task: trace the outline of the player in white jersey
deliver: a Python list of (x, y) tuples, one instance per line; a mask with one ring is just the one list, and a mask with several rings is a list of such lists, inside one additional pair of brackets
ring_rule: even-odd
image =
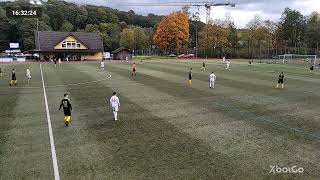
[(59, 66), (61, 66), (61, 58), (58, 59)]
[(28, 81), (28, 85), (31, 79), (31, 72), (29, 68), (27, 68), (26, 72), (26, 76)]
[(111, 105), (114, 117), (114, 120), (116, 121), (119, 119), (117, 118), (120, 105), (120, 102), (118, 96), (117, 98), (117, 94), (118, 93), (114, 92), (112, 97), (110, 99), (110, 105)]
[(214, 88), (215, 86), (216, 75), (212, 72), (209, 76), (209, 88)]
[(223, 56), (223, 62), (225, 62), (226, 58), (227, 57)]
[(105, 65), (105, 64), (103, 60), (102, 59), (100, 67), (102, 71), (103, 69), (104, 71)]
[(230, 61), (228, 59), (226, 63), (227, 65), (226, 70), (229, 70), (230, 66)]

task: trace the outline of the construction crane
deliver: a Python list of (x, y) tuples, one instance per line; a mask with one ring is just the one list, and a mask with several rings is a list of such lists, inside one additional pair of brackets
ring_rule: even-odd
[(133, 3), (117, 4), (117, 6), (156, 6), (177, 6), (181, 7), (185, 6), (190, 7), (198, 7), (198, 9), (201, 7), (205, 7), (206, 11), (206, 24), (208, 24), (210, 20), (211, 10), (212, 7), (223, 6), (228, 6), (233, 7), (237, 6), (233, 3), (228, 2), (224, 3), (218, 3), (210, 1), (204, 2), (190, 2), (186, 1), (188, 2), (172, 2), (154, 3)]

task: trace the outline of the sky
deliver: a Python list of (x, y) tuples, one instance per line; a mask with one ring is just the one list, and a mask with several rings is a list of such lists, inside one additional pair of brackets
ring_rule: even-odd
[[(312, 13), (310, 12), (316, 11), (320, 12), (320, 0), (229, 0), (228, 2), (235, 3), (237, 7), (216, 7), (212, 8), (211, 13), (211, 19), (223, 19), (226, 15), (231, 16), (237, 27), (243, 28), (256, 15), (260, 15), (262, 19), (269, 19), (275, 21), (279, 20), (284, 9), (288, 7), (298, 10), (304, 15), (308, 15)], [(132, 3), (143, 3), (148, 2), (152, 3), (175, 2), (205, 2), (208, 0), (89, 0), (76, 0), (76, 2), (81, 3), (86, 3), (90, 2), (90, 4), (101, 5), (127, 11), (131, 9), (135, 11), (138, 14), (144, 14), (153, 13), (163, 15), (165, 15), (173, 11), (181, 9), (178, 7), (146, 7), (122, 6), (123, 4)], [(205, 22), (206, 16), (205, 9), (200, 7), (199, 11), (201, 15), (200, 16), (202, 21)], [(196, 12), (198, 9), (196, 7), (189, 9), (192, 13)], [(214, 0), (214, 2), (227, 2), (226, 0)], [(75, 0), (70, 0), (68, 1), (75, 2)]]
[[(211, 13), (211, 19), (223, 19), (226, 15), (231, 17), (235, 24), (239, 28), (243, 28), (254, 16), (258, 15), (264, 20), (268, 19), (270, 20), (277, 21), (279, 20), (284, 9), (288, 7), (298, 10), (304, 15), (308, 15), (312, 13), (310, 12), (317, 11), (320, 13), (320, 0), (229, 0), (228, 2), (235, 3), (237, 7), (216, 7), (212, 8)], [(181, 7), (157, 7), (127, 6), (123, 6), (129, 3), (153, 3), (176, 2), (207, 2), (208, 0), (66, 0), (72, 2), (83, 4), (88, 4), (105, 6), (121, 10), (127, 11), (132, 9), (136, 13), (145, 15), (151, 13), (162, 15), (166, 15), (173, 11), (181, 10)], [(204, 7), (199, 9), (201, 21), (205, 22), (206, 18), (206, 13)], [(199, 10), (195, 7), (190, 9), (191, 13), (194, 13)], [(226, 0), (209, 0), (215, 2), (227, 2)]]

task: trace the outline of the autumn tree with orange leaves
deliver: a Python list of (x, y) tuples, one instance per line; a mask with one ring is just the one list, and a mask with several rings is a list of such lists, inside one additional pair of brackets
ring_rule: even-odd
[(169, 15), (162, 18), (158, 26), (155, 34), (153, 38), (154, 42), (155, 42), (156, 46), (163, 50), (171, 49), (169, 50), (176, 49), (177, 49), (178, 52), (181, 48), (188, 46), (189, 34), (189, 24), (188, 15), (184, 12), (180, 11), (182, 12), (174, 12)]

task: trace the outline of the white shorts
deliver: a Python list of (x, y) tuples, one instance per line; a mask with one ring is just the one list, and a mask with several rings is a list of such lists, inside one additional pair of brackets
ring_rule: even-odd
[(112, 107), (112, 110), (118, 112), (119, 108), (118, 106), (114, 106), (116, 107)]
[(27, 79), (31, 79), (31, 75), (29, 75), (28, 74)]

